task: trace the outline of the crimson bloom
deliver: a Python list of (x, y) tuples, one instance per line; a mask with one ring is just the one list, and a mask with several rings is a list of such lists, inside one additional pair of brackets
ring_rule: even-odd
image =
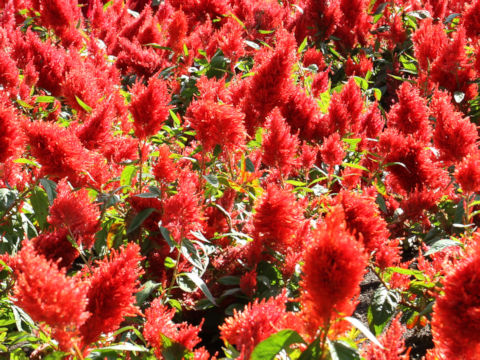
[(299, 145), (299, 139), (294, 135), (290, 134), (290, 127), (287, 125), (278, 108), (275, 108), (267, 118), (267, 134), (264, 136), (262, 144), (263, 152), (262, 161), (265, 165), (277, 168), (284, 176), (288, 176), (292, 169), (297, 163), (295, 156)]
[(37, 121), (24, 125), (24, 129), (31, 153), (38, 161), (42, 166), (41, 173), (60, 178), (68, 177), (74, 186), (84, 185), (90, 183), (102, 183), (105, 177), (105, 173), (102, 168), (102, 164), (105, 164), (105, 160), (100, 154), (92, 152), (86, 149), (70, 129), (61, 128), (58, 124)]
[(450, 272), (443, 281), (444, 289), (444, 294), (438, 297), (433, 309), (432, 330), (435, 344), (445, 355), (445, 359), (476, 360), (480, 359), (480, 249), (477, 247), (460, 262), (453, 267)]
[(234, 315), (226, 319), (224, 324), (220, 326), (221, 338), (230, 344), (235, 345), (240, 352), (239, 360), (248, 360), (252, 352), (256, 345), (267, 338), (271, 335), (283, 329), (289, 329), (300, 330), (301, 326), (295, 314), (287, 311), (285, 305), (287, 300), (286, 293), (284, 292), (277, 297), (259, 301), (258, 299), (246, 306), (243, 311), (238, 312), (234, 309)]
[(140, 249), (137, 244), (131, 243), (124, 247), (118, 251), (113, 250), (111, 256), (104, 259), (98, 263), (90, 277), (86, 279), (86, 293), (88, 300), (86, 310), (91, 314), (80, 329), (82, 337), (82, 343), (86, 346), (97, 340), (102, 333), (108, 333), (116, 330), (123, 320), (125, 316), (134, 314), (137, 310), (134, 305), (135, 301), (134, 294), (137, 292), (139, 283), (138, 278), (143, 272), (139, 266), (139, 262), (143, 259), (140, 255)]
[[(58, 335), (61, 347), (68, 351), (75, 332), (85, 321), (89, 314), (85, 310), (87, 299), (84, 286), (74, 278), (66, 277), (66, 270), (58, 267), (55, 263), (38, 254), (35, 250), (32, 242), (24, 241), (22, 249), (12, 258), (14, 273), (16, 280), (14, 290), (14, 302), (29, 314), (34, 321), (47, 323), (53, 330), (54, 334)], [(71, 336), (64, 336), (68, 331)]]
[(66, 179), (62, 179), (58, 184), (57, 189), (57, 195), (50, 209), (50, 214), (47, 221), (58, 229), (67, 229), (75, 238), (74, 240), (83, 245), (87, 249), (93, 245), (95, 233), (100, 230), (99, 221), (100, 212), (97, 206), (91, 203), (86, 188), (75, 192), (70, 189)]
[(465, 192), (473, 192), (480, 191), (480, 154), (478, 151), (473, 154), (465, 158), (457, 167), (455, 173), (455, 177), (457, 181)]
[(355, 299), (359, 294), (360, 290), (359, 285), (363, 277), (364, 271), (367, 265), (367, 257), (362, 246), (346, 228), (343, 211), (340, 207), (335, 207), (322, 224), (315, 229), (305, 251), (303, 269), (302, 267), (303, 277), (301, 281), (302, 292), (300, 299), (303, 308), (302, 310), (307, 327), (306, 331), (314, 337), (319, 327), (328, 327), (329, 323), (339, 316), (348, 316), (353, 312), (356, 303)]
[(132, 89), (133, 99), (130, 105), (130, 110), (134, 119), (134, 124), (135, 134), (138, 138), (143, 139), (155, 134), (160, 130), (169, 114), (170, 105), (168, 105), (170, 98), (165, 80), (153, 77), (150, 80), (147, 87), (140, 83), (136, 83)]
[(283, 252), (296, 245), (295, 234), (300, 227), (303, 218), (300, 206), (296, 202), (295, 197), (293, 193), (274, 184), (269, 184), (264, 194), (255, 208), (255, 213), (253, 218), (254, 234), (256, 244), (255, 247), (260, 253), (263, 248), (269, 248)]
[(188, 112), (188, 119), (191, 125), (196, 131), (198, 139), (202, 144), (205, 151), (212, 151), (216, 145), (220, 145), (226, 153), (243, 148), (246, 134), (244, 124), (245, 115), (230, 104), (222, 104), (209, 100), (198, 100), (190, 105)]
[[(177, 324), (172, 321), (175, 314), (175, 308), (169, 308), (161, 303), (162, 298), (157, 298), (152, 303), (150, 307), (145, 312), (146, 322), (144, 327), (143, 334), (146, 340), (154, 349), (156, 356), (160, 359), (164, 359), (162, 352), (163, 346), (162, 335), (174, 341), (179, 343), (192, 352), (195, 346), (199, 344), (201, 340), (198, 335), (201, 329), (201, 324), (198, 326), (194, 326), (190, 325), (185, 322)], [(198, 359), (196, 355), (194, 359)]]

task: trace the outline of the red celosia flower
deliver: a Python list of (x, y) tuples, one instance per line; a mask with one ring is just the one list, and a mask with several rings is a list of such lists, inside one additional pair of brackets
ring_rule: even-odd
[(362, 96), (360, 89), (357, 85), (353, 77), (351, 77), (340, 93), (334, 93), (332, 97), (329, 109), (329, 119), (330, 133), (338, 132), (341, 136), (345, 135), (349, 131), (357, 133), (359, 128), (363, 106)]
[(226, 319), (224, 324), (220, 327), (221, 337), (224, 341), (236, 346), (240, 353), (239, 360), (248, 360), (255, 346), (273, 334), (283, 329), (287, 329), (300, 330), (300, 323), (294, 313), (287, 312), (285, 305), (287, 299), (285, 291), (282, 294), (274, 298), (267, 300), (264, 299), (260, 301), (257, 299), (252, 303), (248, 304), (243, 311), (238, 312), (234, 309), (234, 316)]
[(256, 270), (252, 270), (252, 271), (247, 272), (241, 276), (239, 286), (243, 293), (249, 297), (253, 296), (256, 290), (257, 282), (257, 274)]
[[(66, 177), (76, 186), (89, 183), (102, 183), (106, 175), (102, 168), (102, 163), (106, 163), (101, 155), (89, 151), (83, 147), (79, 139), (69, 129), (61, 128), (58, 124), (35, 121), (24, 126), (25, 132), (30, 149), (31, 154), (35, 157), (42, 166), (41, 173), (60, 178)], [(85, 173), (89, 172), (90, 176)]]
[(385, 122), (381, 115), (379, 108), (377, 103), (372, 103), (363, 116), (361, 120), (361, 126), (360, 124), (361, 133), (368, 138), (374, 139), (378, 136), (385, 126)]
[(102, 97), (108, 97), (103, 101), (111, 102), (110, 94), (114, 92), (115, 79), (118, 79), (119, 75), (114, 67), (108, 67), (101, 63), (90, 58), (83, 60), (80, 55), (74, 53), (67, 56), (66, 61), (66, 66), (68, 69), (65, 73), (62, 82), (61, 94), (65, 99), (66, 103), (75, 109), (80, 112), (86, 112), (79, 103), (78, 99), (95, 110)]
[(349, 49), (353, 48), (357, 43), (366, 44), (368, 32), (371, 26), (369, 22), (370, 18), (368, 11), (369, 2), (366, 0), (340, 0), (340, 9), (342, 13), (342, 17), (338, 24), (334, 35), (341, 38), (340, 46)]
[(467, 39), (464, 28), (460, 26), (454, 35), (452, 40), (444, 47), (442, 48), (440, 53), (433, 62), (428, 80), (436, 83), (447, 90), (452, 93), (456, 91), (463, 92), (467, 101), (473, 98), (477, 95), (477, 86), (474, 82), (476, 75), (473, 64), (466, 52)]
[(253, 219), (255, 246), (260, 253), (263, 248), (270, 248), (284, 253), (289, 247), (296, 247), (296, 243), (295, 234), (301, 225), (301, 221), (303, 220), (302, 211), (296, 201), (293, 193), (287, 189), (283, 189), (273, 184), (268, 184), (264, 194), (255, 208), (255, 212)]
[(291, 86), (289, 92), (290, 94), (287, 101), (282, 104), (281, 108), (282, 114), (285, 118), (287, 122), (291, 127), (293, 133), (298, 133), (298, 137), (303, 140), (318, 141), (318, 139), (329, 135), (328, 123), (326, 121), (323, 128), (321, 122), (325, 119), (323, 118), (319, 108), (316, 99), (306, 93), (304, 89), (295, 86)]
[(343, 315), (348, 316), (353, 312), (356, 303), (355, 299), (358, 295), (360, 290), (359, 285), (363, 277), (364, 271), (367, 265), (367, 257), (360, 243), (346, 229), (342, 208), (335, 207), (329, 215), (325, 218), (325, 222), (321, 224), (313, 231), (312, 238), (307, 245), (304, 256), (303, 277), (301, 281), (302, 291), (300, 301), (303, 307), (302, 311), (307, 325), (307, 332), (314, 337), (319, 327), (325, 327), (337, 317)]
[(58, 183), (57, 190), (57, 195), (50, 209), (50, 214), (47, 219), (49, 223), (58, 229), (67, 229), (71, 235), (73, 235), (78, 243), (82, 243), (83, 247), (87, 249), (93, 245), (95, 233), (100, 230), (99, 221), (100, 212), (97, 206), (91, 203), (86, 189), (82, 189), (74, 193), (70, 188), (65, 178)]
[(436, 119), (434, 134), (434, 142), (435, 148), (439, 150), (442, 159), (448, 163), (461, 161), (465, 156), (474, 152), (477, 148), (476, 142), (478, 138), (478, 134), (476, 125), (456, 111), (454, 106), (451, 102), (450, 97), (446, 92), (437, 92), (432, 100), (431, 107), (432, 114)]
[(432, 329), (435, 345), (445, 353), (445, 359), (467, 359), (476, 360), (480, 359), (480, 249), (476, 248), (459, 263), (452, 267), (451, 272), (443, 281), (444, 291), (444, 295), (438, 297), (433, 310)]
[(480, 0), (475, 0), (465, 6), (465, 10), (462, 16), (463, 26), (466, 30), (466, 35), (471, 38), (477, 38), (480, 34)]
[(184, 40), (187, 34), (188, 28), (188, 22), (184, 12), (178, 9), (171, 17), (171, 21), (168, 26), (166, 30), (168, 35), (166, 46), (171, 47), (175, 52), (180, 53), (183, 51)]
[(19, 68), (26, 68), (28, 63), (32, 64), (38, 75), (38, 81), (37, 86), (45, 89), (51, 92), (55, 96), (60, 94), (61, 84), (64, 78), (66, 50), (60, 47), (55, 47), (50, 40), (43, 42), (36, 33), (28, 30), (25, 36), (20, 32), (14, 34), (15, 38), (13, 42), (12, 56), (17, 62)]
[(372, 343), (367, 344), (362, 350), (362, 356), (367, 360), (409, 360), (409, 352), (411, 351), (405, 349), (405, 342), (403, 337), (407, 329), (399, 322), (400, 315), (397, 315), (386, 330), (378, 339), (383, 346), (383, 349)]
[(19, 74), (16, 63), (6, 51), (2, 51), (0, 54), (0, 83), (3, 87), (3, 91), (8, 94), (11, 98), (17, 95), (18, 89), (17, 89), (19, 82)]
[(191, 125), (196, 131), (198, 140), (203, 144), (204, 151), (208, 152), (213, 150), (216, 145), (220, 145), (226, 154), (236, 150), (243, 148), (245, 140), (244, 114), (231, 105), (218, 103), (208, 100), (199, 100), (191, 104), (188, 109), (188, 119)]
[(313, 78), (311, 87), (313, 96), (317, 97), (322, 93), (328, 90), (329, 79), (328, 74), (329, 76), (329, 70), (327, 69), (328, 70), (317, 72), (319, 73), (315, 74)]
[(43, 1), (34, 1), (33, 4), (38, 4), (34, 7), (40, 12), (41, 19), (43, 24), (54, 29), (60, 29), (68, 27), (72, 24), (76, 25), (81, 15), (77, 0), (45, 0)]
[(290, 87), (291, 81), (290, 77), (293, 64), (296, 59), (296, 43), (291, 34), (285, 31), (277, 31), (277, 43), (274, 51), (265, 58), (264, 53), (259, 53), (255, 58), (256, 65), (253, 70), (256, 74), (248, 79), (248, 88), (247, 93), (243, 101), (243, 108), (246, 115), (245, 119), (247, 130), (250, 134), (259, 125), (263, 124), (264, 117), (273, 110), (276, 106), (280, 106), (287, 98)]
[(345, 72), (347, 76), (354, 76), (365, 77), (367, 73), (373, 69), (373, 64), (371, 60), (366, 57), (365, 53), (362, 52), (358, 57), (358, 62), (354, 62), (350, 57), (345, 64)]
[(463, 191), (469, 193), (480, 191), (480, 154), (478, 152), (466, 157), (457, 167), (455, 173), (455, 177), (457, 181), (460, 185)]
[[(136, 73), (140, 77), (149, 78), (165, 66), (166, 62), (153, 48), (142, 46), (143, 45), (128, 40), (124, 38), (118, 38), (118, 45), (121, 50), (120, 50), (117, 57), (116, 66), (125, 74), (132, 72)], [(138, 107), (139, 123), (145, 122), (146, 130), (153, 130), (149, 127), (155, 128), (155, 124), (150, 124), (149, 119), (148, 117), (153, 106), (158, 106), (162, 108), (166, 107), (169, 99), (165, 98), (159, 94), (159, 101), (152, 105), (147, 97), (144, 102), (141, 101)], [(142, 136), (146, 135), (142, 129), (142, 125), (137, 125), (142, 130), (139, 130)], [(164, 118), (157, 117), (163, 122), (168, 114), (168, 111)], [(148, 107), (142, 109), (143, 104)], [(137, 85), (137, 91), (140, 86), (141, 85)], [(139, 90), (142, 94), (145, 91)], [(155, 116), (161, 115), (160, 113)], [(150, 127), (147, 126), (149, 123)]]
[(12, 106), (8, 105), (8, 100), (3, 98), (3, 95), (1, 100), (0, 98), (0, 128), (2, 129), (0, 133), (0, 163), (4, 162), (10, 157), (18, 153), (22, 144), (21, 138), (21, 134), (18, 128), (18, 122), (19, 122), (16, 111)]
[(203, 215), (200, 198), (197, 189), (197, 183), (190, 177), (195, 174), (185, 173), (180, 176), (177, 192), (178, 193), (162, 201), (162, 206), (163, 212), (161, 220), (161, 226), (168, 229), (175, 240), (179, 243), (184, 237), (191, 238), (191, 231), (199, 231), (202, 227)]
[(416, 139), (427, 143), (431, 137), (431, 128), (429, 122), (429, 110), (424, 99), (421, 97), (418, 89), (414, 87), (408, 82), (404, 82), (397, 91), (398, 101), (390, 110), (387, 117), (387, 125), (397, 129), (403, 134), (408, 135), (413, 135)]
[(173, 182), (177, 177), (177, 169), (175, 164), (171, 158), (169, 157), (171, 153), (168, 146), (164, 144), (158, 148), (159, 155), (154, 165), (153, 164), (152, 172), (155, 177), (156, 181), (167, 183)]
[(164, 121), (168, 118), (170, 106), (168, 104), (170, 100), (166, 83), (163, 79), (156, 78), (151, 78), (147, 87), (140, 83), (136, 83), (132, 89), (132, 100), (130, 107), (134, 120), (134, 124), (135, 134), (138, 138), (143, 139), (155, 134), (160, 130)]
[(322, 160), (322, 162), (326, 163), (330, 167), (329, 171), (333, 172), (335, 165), (341, 164), (345, 156), (345, 152), (343, 147), (343, 143), (338, 133), (334, 133), (326, 138), (324, 142), (320, 148), (320, 152)]
[(222, 50), (223, 54), (231, 61), (231, 66), (232, 70), (236, 62), (239, 58), (245, 55), (244, 44), (242, 40), (244, 35), (244, 30), (240, 24), (232, 18), (228, 18), (227, 20), (218, 33), (216, 33), (216, 38), (218, 43), (218, 47)]
[(326, 66), (322, 52), (318, 51), (314, 48), (310, 48), (304, 53), (303, 58), (303, 63), (304, 67), (308, 67), (313, 64), (316, 65), (319, 71), (325, 69)]
[(311, 0), (306, 0), (303, 8), (303, 12), (299, 12), (296, 22), (296, 39), (300, 42), (308, 35), (313, 36), (321, 40), (326, 39), (334, 32), (339, 22), (342, 15), (340, 8), (340, 0), (335, 0), (327, 2)]
[(51, 232), (45, 232), (32, 239), (32, 241), (35, 251), (40, 255), (44, 256), (46, 259), (57, 263), (58, 267), (68, 269), (72, 264), (74, 260), (78, 257), (79, 253), (77, 249), (75, 249), (68, 239), (69, 232), (65, 227)]
[(184, 323), (177, 324), (172, 321), (175, 314), (175, 309), (169, 308), (161, 302), (161, 298), (156, 298), (145, 312), (146, 322), (144, 327), (143, 334), (146, 340), (154, 349), (156, 356), (160, 359), (164, 359), (163, 354), (162, 356), (163, 344), (162, 335), (174, 341), (179, 343), (192, 352), (195, 346), (202, 341), (198, 336), (202, 326), (194, 326)]
[(379, 145), (379, 149), (384, 158), (384, 163), (398, 163), (386, 167), (389, 174), (387, 178), (388, 184), (398, 191), (404, 191), (408, 192), (412, 191), (416, 188), (420, 190), (425, 187), (430, 189), (445, 188), (449, 182), (448, 176), (444, 169), (441, 168), (439, 162), (435, 160), (433, 152), (425, 147), (424, 142), (419, 142), (410, 136), (406, 137), (393, 129), (388, 129), (380, 136)]
[(412, 40), (414, 45), (414, 50), (415, 56), (419, 64), (420, 69), (425, 72), (429, 71), (432, 63), (441, 52), (443, 48), (447, 46), (448, 39), (443, 27), (443, 23), (436, 23), (435, 25), (429, 17), (421, 22), (419, 27), (412, 36)]
[(440, 200), (443, 195), (444, 195), (443, 191), (434, 191), (426, 189), (421, 190), (415, 189), (414, 191), (410, 192), (406, 198), (401, 201), (400, 205), (403, 211), (402, 219), (408, 219), (409, 221), (426, 220), (425, 215), (424, 216), (425, 211), (434, 210), (437, 204)]
[(80, 329), (82, 337), (82, 343), (86, 346), (97, 340), (102, 333), (108, 333), (116, 330), (123, 320), (125, 316), (134, 314), (137, 311), (134, 305), (135, 301), (134, 295), (138, 289), (138, 278), (143, 272), (139, 266), (139, 262), (143, 259), (140, 255), (140, 248), (137, 244), (131, 243), (125, 247), (118, 251), (113, 250), (111, 256), (97, 263), (90, 277), (85, 280), (87, 289), (87, 294), (88, 302), (85, 310), (91, 314)]
[(347, 229), (364, 245), (365, 250), (369, 253), (373, 251), (378, 250), (384, 245), (388, 238), (389, 234), (385, 220), (380, 215), (379, 210), (373, 198), (352, 192), (342, 191), (335, 200), (343, 207)]
[(23, 246), (16, 256), (12, 258), (14, 273), (16, 279), (14, 290), (15, 303), (28, 313), (34, 321), (47, 323), (54, 331), (60, 335), (64, 332), (71, 332), (69, 341), (62, 341), (61, 345), (64, 350), (68, 351), (75, 332), (85, 321), (89, 314), (85, 310), (87, 300), (84, 286), (73, 278), (66, 277), (66, 269), (59, 269), (57, 265), (35, 252), (33, 243), (24, 240)]
[(297, 165), (296, 154), (299, 142), (298, 138), (294, 135), (290, 134), (290, 127), (287, 125), (278, 108), (275, 108), (267, 118), (267, 125), (266, 123), (267, 133), (263, 139), (262, 146), (263, 150), (262, 161), (266, 166), (275, 167), (282, 173), (283, 176), (288, 176), (293, 168)]

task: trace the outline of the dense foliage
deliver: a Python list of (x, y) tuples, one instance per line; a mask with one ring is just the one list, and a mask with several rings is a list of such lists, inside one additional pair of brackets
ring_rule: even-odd
[(15, 359), (299, 359), (429, 360), (480, 359), (480, 195), (480, 155), (477, 126), (480, 113), (477, 76), (480, 67), (480, 0), (329, 0), (152, 0), (0, 0), (0, 357)]

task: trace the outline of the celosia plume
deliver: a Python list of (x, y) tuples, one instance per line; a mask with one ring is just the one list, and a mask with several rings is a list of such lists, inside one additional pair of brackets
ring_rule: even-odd
[(61, 342), (61, 346), (64, 350), (68, 351), (80, 326), (85, 322), (89, 315), (85, 308), (87, 301), (85, 286), (74, 278), (67, 277), (65, 268), (59, 269), (55, 263), (47, 260), (44, 256), (40, 255), (35, 251), (33, 243), (24, 240), (22, 250), (12, 259), (14, 272), (16, 280), (14, 290), (14, 302), (29, 314), (34, 321), (47, 323), (53, 330), (54, 334), (58, 334), (61, 339), (69, 339), (64, 333), (70, 332), (70, 341)]
[(302, 306), (302, 313), (306, 323), (306, 332), (315, 337), (319, 327), (326, 328), (336, 318), (340, 316), (349, 316), (353, 312), (360, 290), (359, 285), (367, 265), (367, 257), (360, 242), (346, 229), (343, 212), (340, 208), (336, 207), (312, 233), (313, 237), (308, 241), (304, 256), (304, 264), (302, 268), (303, 277), (300, 284), (302, 288), (300, 299)]
[(276, 297), (266, 300), (264, 299), (260, 301), (257, 299), (252, 303), (248, 304), (243, 311), (239, 312), (235, 309), (233, 317), (227, 318), (222, 326), (220, 326), (221, 338), (230, 344), (235, 345), (240, 352), (240, 360), (248, 360), (255, 346), (273, 334), (283, 329), (288, 329), (301, 330), (301, 326), (295, 314), (291, 312), (286, 312), (286, 304), (287, 298), (285, 292)]
[(140, 247), (136, 244), (131, 243), (117, 251), (112, 251), (112, 255), (97, 263), (90, 277), (84, 279), (86, 290), (87, 299), (86, 310), (90, 315), (80, 329), (83, 345), (87, 346), (91, 343), (97, 340), (102, 333), (108, 333), (116, 330), (126, 316), (135, 314), (137, 310), (135, 306), (135, 294), (138, 290), (139, 281), (139, 277), (143, 272), (139, 264), (142, 259), (140, 255)]

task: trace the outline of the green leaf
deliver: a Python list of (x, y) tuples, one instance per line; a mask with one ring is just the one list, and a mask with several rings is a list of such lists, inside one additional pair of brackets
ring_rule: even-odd
[(394, 314), (396, 310), (401, 299), (400, 295), (394, 290), (387, 290), (384, 286), (380, 286), (376, 291), (373, 298), (370, 308), (371, 313), (372, 317), (372, 325), (374, 325), (375, 334), (378, 335), (383, 329), (388, 321)]
[(260, 46), (256, 43), (252, 41), (246, 40), (244, 40), (244, 43), (250, 47), (251, 47), (256, 50), (259, 50), (260, 48)]
[(302, 353), (298, 360), (314, 360), (319, 359), (320, 355), (322, 355), (321, 352), (319, 343), (321, 339), (317, 338), (302, 352)]
[(28, 109), (32, 109), (34, 107), (24, 101), (20, 99), (17, 99), (16, 102), (21, 106)]
[(140, 198), (157, 198), (158, 196), (158, 194), (154, 193), (146, 192), (148, 193), (143, 193), (135, 195), (133, 196)]
[(15, 190), (5, 189), (7, 188), (3, 188), (1, 189), (0, 190), (0, 212), (3, 212), (9, 209), (14, 204), (17, 199), (17, 193)]
[(176, 113), (171, 109), (169, 111), (170, 115), (172, 118), (175, 125), (175, 126), (180, 127), (181, 123), (181, 122)]
[(253, 172), (255, 171), (255, 167), (251, 159), (247, 157), (245, 160), (245, 169), (249, 172)]
[(126, 343), (122, 343), (109, 346), (101, 348), (97, 348), (92, 352), (100, 353), (104, 352), (117, 351), (115, 352), (127, 351), (132, 352), (130, 351), (139, 352), (146, 352), (150, 351), (146, 348), (142, 346), (131, 343), (130, 343), (124, 342)]
[(381, 211), (385, 214), (389, 213), (388, 212), (388, 211), (384, 197), (379, 193), (376, 198), (376, 202), (378, 205)]
[(136, 166), (132, 165), (127, 165), (123, 170), (121, 174), (120, 181), (120, 185), (123, 186), (130, 186), (135, 175), (137, 170)]
[(127, 230), (127, 234), (134, 232), (153, 212), (157, 210), (153, 208), (148, 208), (141, 211), (141, 212), (137, 214), (130, 224)]
[(176, 261), (172, 258), (168, 256), (167, 256), (164, 261), (164, 265), (165, 267), (170, 269), (175, 267), (176, 265)]
[(143, 289), (136, 293), (136, 301), (137, 305), (141, 306), (151, 294), (154, 291), (161, 285), (160, 283), (156, 283), (150, 280), (143, 284)]
[(57, 196), (57, 190), (56, 192), (57, 184), (51, 180), (44, 178), (43, 178), (39, 180), (41, 184), (44, 188), (47, 194), (50, 205), (52, 205), (54, 200)]
[(273, 360), (278, 353), (283, 349), (288, 351), (290, 346), (293, 344), (300, 343), (304, 344), (305, 342), (301, 336), (297, 332), (293, 330), (285, 329), (287, 330), (282, 330), (277, 333), (272, 335), (268, 338), (257, 345), (251, 355), (250, 360)]
[(149, 43), (142, 45), (145, 46), (151, 47), (157, 49), (166, 50), (171, 52), (175, 52), (174, 51), (172, 48), (164, 46), (154, 43)]
[(355, 318), (351, 317), (345, 317), (345, 319), (349, 322), (361, 332), (373, 343), (383, 349), (384, 347), (365, 325), (359, 320)]
[(354, 76), (354, 79), (357, 85), (364, 91), (368, 89), (368, 81), (360, 77), (356, 76)]
[[(211, 302), (216, 306), (218, 306), (215, 299), (208, 288), (203, 280), (195, 273), (183, 273), (181, 277), (180, 275), (177, 279), (177, 280), (181, 278), (182, 277), (186, 277), (192, 283), (196, 285), (196, 287), (191, 291), (194, 291), (197, 287), (201, 289), (201, 290), (207, 298)], [(192, 288), (191, 284), (186, 287), (187, 289), (191, 289)], [(183, 289), (182, 284), (178, 283), (181, 288)], [(187, 291), (189, 290), (184, 290)]]
[(234, 276), (229, 275), (225, 276), (224, 276), (218, 279), (218, 282), (224, 285), (230, 286), (235, 285), (239, 285), (240, 283), (240, 279), (238, 276)]
[(413, 269), (407, 269), (399, 267), (392, 267), (388, 268), (388, 271), (392, 272), (392, 271), (400, 274), (412, 276), (419, 280), (425, 280), (425, 276), (421, 271)]
[(83, 110), (84, 109), (87, 113), (91, 113), (92, 109), (89, 105), (85, 104), (78, 96), (75, 96), (77, 102)]
[(56, 351), (54, 352), (49, 354), (44, 357), (44, 360), (60, 360), (65, 359), (68, 355), (68, 353), (60, 352), (61, 351)]
[(170, 247), (170, 251), (179, 246), (172, 238), (170, 233), (168, 229), (159, 225), (159, 229), (163, 237), (167, 243)]
[(35, 214), (35, 217), (40, 227), (40, 228), (44, 229), (47, 222), (47, 218), (49, 209), (49, 200), (47, 194), (44, 190), (37, 186), (33, 191), (30, 200), (33, 209)]
[(454, 13), (452, 14), (451, 14), (445, 18), (444, 23), (444, 24), (448, 24), (453, 21), (456, 17), (460, 17), (462, 15), (459, 13)]
[(358, 350), (352, 347), (344, 341), (335, 341), (331, 342), (331, 341), (327, 339), (332, 360), (361, 360), (360, 353), (359, 355)]
[(194, 358), (194, 354), (188, 350), (185, 346), (179, 343), (174, 341), (162, 334), (160, 334), (162, 341), (162, 355), (165, 360), (190, 360)]
[(19, 158), (13, 161), (15, 163), (24, 164), (36, 167), (40, 167), (40, 165), (34, 161), (27, 159), (23, 158)]
[(463, 244), (462, 243), (456, 240), (450, 239), (440, 239), (429, 245), (429, 250), (424, 253), (424, 256), (428, 256), (440, 251), (441, 251), (446, 248), (452, 246), (460, 246)]
[(55, 101), (55, 97), (51, 96), (38, 96), (35, 100), (36, 103), (53, 103)]
[(200, 256), (198, 252), (193, 243), (189, 240), (185, 238), (183, 239), (182, 240), (180, 250), (182, 254), (191, 264), (197, 268), (202, 271), (204, 270), (204, 265)]
[(203, 178), (211, 185), (216, 188), (220, 187), (219, 186), (219, 181), (216, 175), (210, 174), (208, 175), (204, 175)]
[(345, 162), (341, 164), (344, 166), (345, 166), (358, 169), (368, 172), (370, 171), (365, 167), (358, 164), (351, 163), (347, 163)]
[(308, 43), (308, 37), (305, 37), (301, 44), (300, 45), (298, 49), (298, 54), (299, 54), (304, 50)]

